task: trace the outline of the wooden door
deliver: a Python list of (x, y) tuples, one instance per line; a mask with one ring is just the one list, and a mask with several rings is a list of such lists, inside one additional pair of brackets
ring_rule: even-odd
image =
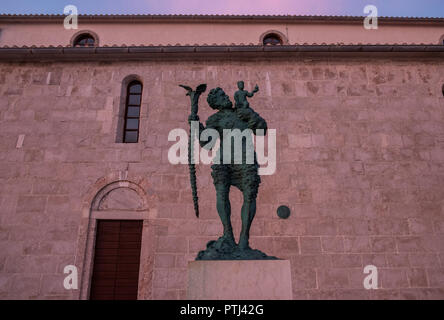
[(90, 300), (137, 300), (140, 257), (142, 231), (143, 221), (135, 220), (99, 220), (97, 227), (94, 262), (90, 295)]

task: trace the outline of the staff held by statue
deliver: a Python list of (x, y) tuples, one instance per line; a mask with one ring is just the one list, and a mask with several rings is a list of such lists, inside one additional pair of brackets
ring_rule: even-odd
[(197, 189), (196, 172), (194, 161), (194, 140), (195, 138), (191, 128), (191, 121), (199, 121), (198, 112), (198, 101), (201, 94), (206, 91), (207, 85), (205, 84), (200, 84), (194, 92), (190, 87), (183, 85), (178, 85), (186, 90), (187, 90), (187, 96), (190, 96), (191, 102), (191, 113), (188, 119), (190, 126), (190, 137), (188, 147), (188, 159), (190, 176), (190, 180), (192, 192), (194, 206), (196, 217), (199, 217), (199, 210)]

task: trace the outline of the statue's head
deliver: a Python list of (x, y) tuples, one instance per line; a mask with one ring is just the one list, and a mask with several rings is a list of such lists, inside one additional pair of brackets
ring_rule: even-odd
[(242, 90), (244, 89), (244, 81), (239, 81), (237, 84), (239, 89)]
[(218, 110), (227, 109), (231, 109), (233, 105), (228, 95), (226, 95), (224, 91), (219, 87), (216, 88), (211, 90), (208, 95), (207, 100), (207, 101), (211, 108)]

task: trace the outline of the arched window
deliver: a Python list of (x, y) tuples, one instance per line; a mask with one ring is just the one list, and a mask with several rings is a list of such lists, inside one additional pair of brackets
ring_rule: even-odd
[(87, 33), (83, 33), (85, 34), (80, 34), (74, 41), (73, 47), (93, 47), (96, 45), (96, 41), (94, 37), (91, 34)]
[(136, 143), (138, 142), (140, 123), (140, 111), (142, 95), (142, 89), (143, 87), (141, 81), (133, 81), (128, 84), (127, 93), (124, 124), (123, 141), (125, 143)]
[(263, 39), (263, 45), (282, 45), (283, 43), (283, 42), (280, 36), (274, 33), (269, 33), (271, 34), (267, 34)]

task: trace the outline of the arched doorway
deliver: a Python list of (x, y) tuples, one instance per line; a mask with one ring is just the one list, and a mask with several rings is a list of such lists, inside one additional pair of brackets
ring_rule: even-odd
[(150, 297), (150, 291), (152, 260), (152, 236), (151, 227), (149, 219), (153, 214), (152, 210), (147, 209), (150, 198), (141, 186), (129, 181), (115, 181), (104, 186), (95, 195), (90, 206), (88, 221), (84, 223), (86, 237), (85, 238), (81, 293), (80, 299), (103, 300), (125, 300), (146, 299)]

